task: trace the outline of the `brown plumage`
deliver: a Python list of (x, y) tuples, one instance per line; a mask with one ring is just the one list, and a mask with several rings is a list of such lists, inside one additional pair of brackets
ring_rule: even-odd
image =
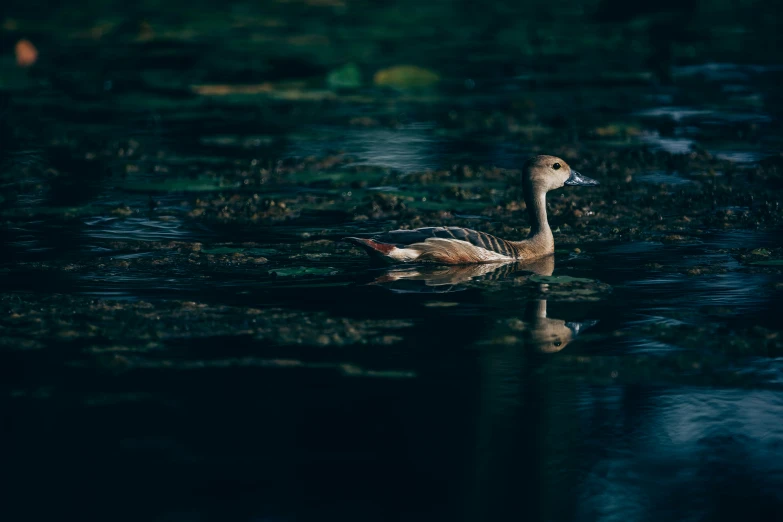
[[(547, 276), (552, 276), (555, 266), (554, 256), (537, 257), (534, 261), (515, 261), (504, 263), (465, 264), (456, 266), (436, 265), (401, 266), (391, 268), (373, 281), (371, 285), (384, 285), (392, 289), (421, 293), (447, 293), (464, 289), (464, 284), (474, 280), (522, 280), (533, 274)], [(537, 299), (527, 303), (523, 317), (513, 328), (521, 333), (526, 345), (540, 353), (553, 353), (561, 351), (583, 331), (597, 323), (597, 321), (572, 322), (547, 316), (547, 299)]]
[(531, 223), (531, 234), (523, 241), (508, 241), (483, 232), (457, 227), (429, 227), (410, 230), (398, 230), (375, 235), (371, 238), (348, 237), (344, 239), (363, 248), (374, 259), (390, 263), (420, 262), (456, 265), (460, 264), (491, 263), (533, 259), (554, 253), (554, 240), (547, 220), (545, 196), (547, 192), (568, 185), (598, 185), (597, 181), (585, 177), (570, 168), (564, 160), (553, 156), (542, 155), (531, 158), (524, 165), (522, 179), (526, 203)]

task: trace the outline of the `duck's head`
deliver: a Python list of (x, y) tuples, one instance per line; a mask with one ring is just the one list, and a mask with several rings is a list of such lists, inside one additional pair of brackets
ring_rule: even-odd
[(575, 338), (576, 333), (564, 320), (556, 319), (551, 319), (544, 317), (537, 320), (532, 324), (530, 329), (527, 333), (527, 340), (530, 346), (540, 353), (554, 353), (562, 350)]
[(527, 313), (525, 333), (528, 344), (540, 353), (554, 353), (562, 350), (582, 332), (599, 322), (594, 320), (578, 322), (573, 322), (547, 317), (547, 302), (544, 298), (531, 303), (531, 307), (527, 309)]
[(533, 157), (526, 162), (523, 169), (523, 182), (527, 189), (528, 185), (535, 192), (546, 192), (560, 188), (566, 185), (575, 185), (590, 186), (599, 185), (598, 181), (587, 177), (574, 170), (562, 159), (554, 156), (544, 155), (539, 155)]
[(599, 322), (595, 320), (576, 322), (568, 322), (558, 319), (541, 318), (533, 324), (528, 334), (528, 341), (533, 348), (540, 353), (555, 353), (561, 351), (579, 335), (583, 331)]

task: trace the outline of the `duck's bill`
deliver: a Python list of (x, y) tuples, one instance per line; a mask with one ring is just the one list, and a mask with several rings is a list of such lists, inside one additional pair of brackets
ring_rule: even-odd
[(589, 321), (577, 322), (566, 322), (565, 325), (567, 327), (571, 330), (574, 336), (578, 335), (585, 330), (597, 324), (599, 320), (587, 320)]
[(572, 170), (569, 178), (565, 181), (565, 185), (591, 186), (599, 185), (598, 181), (587, 177), (574, 170)]

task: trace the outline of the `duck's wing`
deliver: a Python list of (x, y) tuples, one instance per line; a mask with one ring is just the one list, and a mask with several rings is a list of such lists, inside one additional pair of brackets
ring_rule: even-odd
[[(502, 275), (510, 273), (502, 268), (512, 266), (515, 262), (511, 262), (504, 262), (466, 265), (426, 267), (421, 265), (416, 269), (393, 269), (376, 279), (372, 284), (379, 284), (393, 282), (401, 280), (422, 281), (428, 286), (442, 286), (447, 285), (452, 286), (485, 276), (492, 279), (499, 279)], [(495, 275), (496, 271), (501, 273)]]
[(451, 241), (464, 241), (476, 247), (510, 258), (516, 258), (518, 254), (516, 249), (510, 242), (486, 233), (459, 227), (427, 227), (409, 230), (396, 230), (377, 235), (372, 238), (376, 241), (382, 243), (394, 245), (400, 248), (425, 242), (429, 240), (435, 240), (443, 244), (442, 240), (446, 242)]
[(431, 262), (451, 265), (510, 261), (519, 258), (519, 251), (512, 243), (483, 232), (457, 227), (428, 227), (411, 230), (398, 230), (376, 235), (371, 238), (348, 237), (343, 240), (361, 247), (374, 259), (394, 263), (417, 262)]

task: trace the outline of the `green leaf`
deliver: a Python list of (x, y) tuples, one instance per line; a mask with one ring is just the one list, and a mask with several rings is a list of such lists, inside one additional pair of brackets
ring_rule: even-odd
[(401, 89), (430, 87), (436, 84), (440, 79), (438, 74), (430, 70), (421, 67), (409, 65), (399, 65), (377, 71), (374, 77), (374, 82), (376, 85), (394, 87)]
[(221, 246), (209, 249), (202, 249), (201, 252), (207, 254), (226, 255), (240, 253), (251, 256), (258, 256), (263, 257), (277, 253), (276, 249), (253, 248), (245, 249), (247, 248), (235, 247)]
[(350, 281), (343, 281), (339, 282), (315, 283), (307, 283), (286, 285), (284, 288), (288, 289), (309, 288), (320, 288), (339, 287), (348, 286), (354, 284)]
[(768, 260), (762, 261), (752, 262), (751, 265), (764, 266), (783, 266), (783, 259), (776, 259), (772, 260)]
[(362, 83), (362, 79), (361, 72), (356, 64), (350, 63), (331, 71), (328, 75), (326, 80), (329, 87), (333, 89), (349, 89), (361, 87)]
[(247, 255), (265, 257), (271, 255), (277, 254), (278, 252), (277, 250), (270, 248), (251, 248), (247, 249), (243, 252)]
[(221, 190), (238, 188), (240, 184), (236, 183), (226, 184), (217, 179), (201, 178), (173, 178), (156, 181), (152, 180), (148, 181), (138, 181), (121, 184), (118, 188), (131, 192), (216, 192)]
[(596, 283), (596, 281), (591, 279), (574, 277), (568, 276), (553, 276), (531, 275), (529, 278), (530, 281), (539, 283), (552, 284), (577, 283)]
[(202, 249), (201, 252), (207, 254), (211, 254), (224, 255), (238, 253), (243, 252), (244, 249), (240, 248), (226, 247), (217, 247), (210, 249)]
[(294, 277), (307, 275), (318, 276), (335, 274), (337, 271), (333, 268), (327, 267), (323, 268), (311, 267), (288, 267), (286, 268), (279, 268), (270, 270), (269, 273), (277, 275), (279, 277)]

